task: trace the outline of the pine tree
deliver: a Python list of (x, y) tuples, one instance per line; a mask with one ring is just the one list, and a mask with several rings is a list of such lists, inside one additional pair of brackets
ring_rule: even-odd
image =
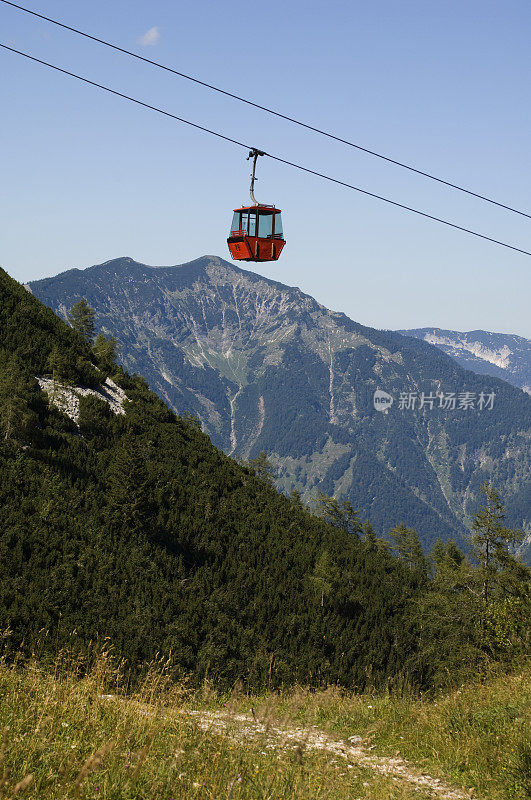
[(316, 501), (317, 505), (317, 513), (327, 522), (349, 534), (358, 535), (363, 529), (359, 517), (359, 512), (354, 509), (349, 501), (340, 501), (319, 491)]
[(524, 535), (522, 531), (513, 530), (504, 526), (505, 510), (497, 490), (486, 482), (482, 485), (481, 490), (486, 497), (486, 503), (475, 516), (473, 524), (473, 531), (470, 536), (474, 555), (481, 565), (483, 576), (482, 594), (484, 605), (488, 607), (490, 587), (495, 577), (496, 572), (504, 567), (510, 559), (509, 546), (521, 541)]
[(100, 366), (107, 371), (113, 371), (118, 350), (118, 344), (117, 339), (113, 336), (106, 337), (100, 332), (96, 337), (92, 348), (93, 352), (97, 359)]
[(290, 499), (292, 503), (295, 507), (303, 510), (304, 506), (300, 492), (296, 489), (293, 489), (290, 494)]
[(314, 588), (319, 599), (321, 607), (324, 607), (325, 598), (329, 597), (332, 591), (334, 583), (337, 579), (337, 569), (328, 551), (324, 550), (319, 557), (316, 562), (313, 573), (310, 577), (310, 581)]
[(195, 429), (195, 430), (202, 431), (202, 426), (201, 421), (198, 416), (188, 412), (182, 415), (182, 420), (189, 426)]
[(389, 543), (385, 540), (377, 536), (375, 531), (369, 520), (365, 520), (362, 526), (363, 542), (364, 548), (369, 551), (387, 552), (389, 549)]
[(54, 383), (54, 395), (55, 393), (55, 382), (68, 383), (72, 370), (72, 366), (66, 353), (54, 345), (50, 352), (50, 353), (46, 362), (46, 369), (52, 376)]
[(438, 537), (432, 548), (431, 557), (435, 567), (436, 572), (443, 563), (445, 558), (446, 550), (445, 543)]
[(450, 540), (443, 542), (439, 537), (434, 544), (431, 554), (431, 557), (435, 567), (435, 573), (437, 577), (449, 570), (454, 570), (461, 565), (464, 560), (464, 555), (458, 547), (454, 540)]
[(530, 570), (511, 554), (509, 547), (523, 540), (524, 535), (522, 531), (510, 529), (503, 524), (505, 517), (505, 510), (497, 490), (485, 481), (481, 489), (487, 498), (485, 504), (474, 517), (473, 530), (470, 536), (474, 555), (480, 565), (482, 608), (480, 625), (484, 643), (492, 651), (514, 647), (520, 648), (527, 635), (522, 631), (521, 618), (528, 617), (530, 596), (529, 590)]
[(71, 308), (68, 314), (68, 320), (73, 329), (79, 333), (91, 344), (93, 340), (95, 331), (95, 311), (88, 303), (85, 298), (81, 298), (81, 300), (74, 304)]
[(435, 545), (436, 571), (433, 580), (426, 583), (413, 605), (417, 610), (418, 641), (408, 665), (416, 679), (437, 686), (446, 686), (449, 680), (457, 682), (466, 679), (473, 669), (486, 662), (488, 657), (482, 644), (478, 623), (481, 610), (481, 593), (476, 569), (464, 558), (460, 564), (447, 555), (445, 544), (441, 542), (442, 547)]
[(276, 476), (276, 472), (265, 451), (261, 451), (258, 457), (247, 462), (247, 466), (253, 469), (258, 478), (272, 485)]
[(419, 540), (418, 533), (414, 530), (401, 523), (389, 532), (389, 536), (399, 559), (407, 563), (410, 570), (418, 569), (423, 575), (427, 576), (428, 572), (428, 563)]

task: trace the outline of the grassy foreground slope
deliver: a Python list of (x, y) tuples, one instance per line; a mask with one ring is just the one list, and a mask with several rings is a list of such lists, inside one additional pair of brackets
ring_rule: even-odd
[[(205, 685), (201, 691), (189, 692), (183, 684), (169, 684), (162, 669), (155, 667), (135, 694), (123, 697), (121, 676), (108, 657), (102, 655), (85, 678), (76, 678), (72, 664), (57, 662), (55, 673), (44, 673), (33, 662), (21, 670), (0, 663), (0, 723), (4, 731), (0, 754), (0, 791), (3, 798), (18, 796), (43, 800), (97, 800), (188, 800), (192, 798), (228, 799), (326, 800), (419, 800), (474, 797), (483, 800), (524, 800), (530, 789), (529, 731), (525, 728), (531, 690), (530, 672), (462, 687), (458, 692), (426, 702), (407, 695), (350, 694), (333, 688), (318, 692), (299, 690), (253, 698), (245, 695), (220, 696)], [(315, 737), (316, 725), (339, 744), (354, 735), (361, 738), (361, 748), (380, 764), (395, 764), (398, 751), (406, 758), (411, 774), (427, 774), (436, 791), (413, 785), (410, 780), (382, 773), (352, 757), (310, 747), (305, 725)], [(238, 712), (252, 710), (252, 714), (266, 723), (258, 737), (248, 735)], [(218, 711), (231, 720), (223, 732), (206, 729), (199, 723)], [(281, 735), (297, 726), (298, 739)], [(277, 726), (280, 732), (275, 742), (270, 732)], [(438, 790), (435, 776), (442, 780)]]
[(264, 708), (271, 718), (294, 720), (297, 724), (325, 728), (338, 738), (346, 739), (354, 733), (362, 736), (364, 742), (381, 754), (401, 757), (426, 772), (488, 800), (514, 799), (523, 800), (531, 794), (531, 671), (528, 665), (524, 670), (467, 683), (450, 692), (426, 698), (416, 696), (408, 690), (391, 694), (380, 692), (357, 694), (332, 688), (319, 692), (293, 691), (253, 701), (260, 714)]

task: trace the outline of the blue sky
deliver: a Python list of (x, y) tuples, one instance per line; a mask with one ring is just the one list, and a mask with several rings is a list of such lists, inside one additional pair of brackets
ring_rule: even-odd
[[(531, 213), (530, 148), (531, 6), (527, 0), (336, 2), (271, 1), (267, 4), (114, 0), (71, 3), (64, 0), (28, 0), (28, 6), (222, 87)], [(3, 156), (0, 177), (0, 264), (21, 282), (125, 255), (152, 265), (179, 264), (207, 253), (229, 258), (225, 243), (233, 207), (247, 201), (249, 168), (245, 151), (5, 52), (0, 52), (0, 143)], [(282, 207), (287, 244), (279, 263), (247, 266), (310, 294), (325, 305), (367, 325), (383, 328), (434, 326), (462, 330), (485, 329), (531, 336), (529, 307), (531, 258), (481, 241), (263, 158), (258, 168), (257, 199)], [(492, 207), (155, 69), (2, 5), (0, 9), (0, 40), (254, 146), (531, 251), (531, 220)]]

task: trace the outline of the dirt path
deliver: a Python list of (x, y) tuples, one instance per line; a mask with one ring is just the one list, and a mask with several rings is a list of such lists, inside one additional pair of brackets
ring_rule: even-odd
[(315, 727), (307, 728), (283, 728), (269, 722), (261, 722), (253, 716), (219, 711), (188, 711), (189, 716), (196, 720), (198, 725), (202, 730), (225, 735), (239, 743), (259, 738), (265, 740), (264, 747), (274, 749), (292, 748), (301, 752), (308, 750), (317, 750), (324, 751), (336, 757), (373, 770), (379, 774), (406, 781), (416, 788), (430, 791), (441, 800), (470, 800), (470, 795), (460, 790), (452, 788), (439, 779), (417, 771), (411, 764), (399, 757), (386, 757), (374, 755), (361, 745), (361, 737), (354, 736), (345, 741), (334, 739), (327, 733)]

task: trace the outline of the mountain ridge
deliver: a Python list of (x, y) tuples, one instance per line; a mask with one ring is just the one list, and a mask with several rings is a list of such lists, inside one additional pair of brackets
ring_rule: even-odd
[[(453, 359), (429, 343), (390, 331), (372, 329), (326, 308), (300, 290), (240, 268), (220, 258), (204, 256), (186, 264), (153, 268), (127, 258), (29, 283), (37, 297), (65, 317), (69, 307), (83, 295), (96, 310), (98, 329), (117, 337), (126, 369), (144, 374), (153, 388), (178, 412), (196, 414), (216, 446), (241, 458), (252, 458), (265, 449), (278, 469), (278, 486), (287, 492), (296, 489), (308, 501), (320, 490), (350, 499), (383, 532), (400, 518), (418, 528), (426, 547), (439, 535), (463, 541), (482, 480), (491, 479), (509, 487), (516, 523), (528, 526), (523, 487), (528, 470), (526, 447), (528, 408), (525, 395), (493, 377), (486, 380), (460, 367)], [(490, 411), (429, 409), (399, 409), (401, 394), (427, 395), (436, 392), (496, 393), (496, 404)], [(374, 409), (373, 396), (377, 389), (392, 394), (395, 402), (384, 414)], [(489, 436), (483, 429), (488, 418)]]
[(427, 327), (397, 331), (401, 334), (417, 338), (438, 347), (442, 351), (454, 358), (464, 367), (480, 374), (485, 374), (500, 378), (520, 388), (528, 394), (531, 394), (531, 340), (515, 334), (502, 334), (481, 329), (465, 332)]

